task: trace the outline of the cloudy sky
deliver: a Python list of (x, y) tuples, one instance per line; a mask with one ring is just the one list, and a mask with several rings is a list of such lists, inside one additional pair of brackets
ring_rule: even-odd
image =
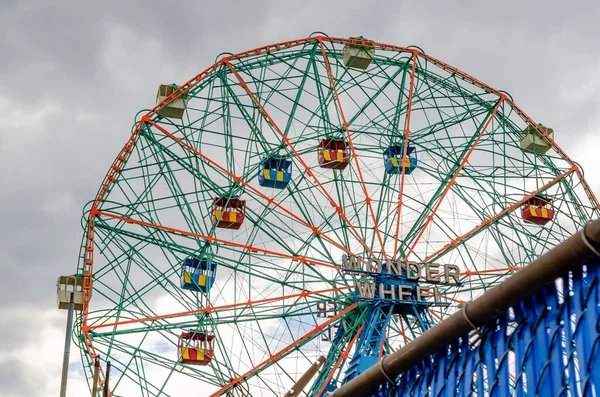
[[(134, 116), (140, 110), (152, 107), (158, 84), (168, 82), (183, 82), (207, 67), (223, 52), (237, 52), (284, 40), (306, 37), (316, 30), (338, 37), (361, 35), (388, 44), (417, 45), (431, 55), (461, 69), (496, 88), (507, 91), (532, 118), (554, 128), (558, 144), (581, 165), (594, 192), (600, 193), (600, 63), (598, 18), (600, 7), (596, 2), (522, 1), (485, 2), (481, 1), (294, 1), (215, 2), (125, 1), (113, 2), (0, 0), (0, 107), (0, 207), (0, 394), (4, 397), (58, 395), (62, 344), (66, 313), (55, 309), (55, 277), (75, 272), (82, 231), (80, 224), (82, 206), (92, 199), (107, 169), (129, 135)], [(68, 396), (83, 396), (83, 384), (78, 378), (78, 354), (74, 353)]]

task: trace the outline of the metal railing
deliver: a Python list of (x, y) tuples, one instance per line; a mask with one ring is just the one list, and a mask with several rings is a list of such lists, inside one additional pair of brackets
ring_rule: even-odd
[(600, 220), (596, 220), (572, 237), (464, 307), (456, 313), (401, 349), (385, 357), (377, 364), (329, 395), (335, 397), (380, 395), (387, 396), (600, 396)]

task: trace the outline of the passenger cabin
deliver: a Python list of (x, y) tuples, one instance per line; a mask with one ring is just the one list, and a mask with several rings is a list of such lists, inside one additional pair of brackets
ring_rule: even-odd
[(541, 131), (546, 134), (550, 139), (554, 140), (554, 133), (553, 129), (545, 127), (541, 124), (538, 124), (538, 129), (531, 125), (528, 126), (521, 134), (520, 146), (523, 150), (537, 154), (544, 154), (552, 147), (542, 136)]
[(351, 43), (347, 43), (342, 50), (343, 61), (345, 66), (364, 70), (368, 68), (375, 54), (374, 46), (372, 41), (366, 39), (362, 37), (350, 37)]
[(187, 290), (208, 293), (214, 282), (216, 276), (217, 264), (207, 259), (199, 259), (192, 257), (187, 257), (182, 263), (182, 267), (180, 281), (181, 288)]
[(544, 225), (551, 221), (554, 218), (555, 212), (552, 205), (552, 199), (544, 196), (536, 195), (528, 200), (521, 208), (521, 213), (525, 222), (540, 225)]
[(384, 150), (383, 155), (385, 170), (388, 174), (400, 174), (404, 168), (406, 176), (410, 174), (417, 168), (418, 160), (416, 146), (407, 146), (407, 156), (403, 158), (404, 146), (393, 145)]
[[(186, 107), (187, 101), (187, 95), (183, 94), (168, 104), (164, 106), (159, 110), (159, 114), (165, 117), (177, 119), (182, 119)], [(174, 84), (169, 85), (167, 84), (163, 84), (159, 86), (156, 99), (157, 106), (164, 100), (180, 88)]]
[(200, 332), (191, 331), (189, 332), (182, 332), (179, 338), (178, 349), (178, 361), (183, 364), (192, 365), (198, 365), (205, 366), (209, 364), (214, 355), (214, 335)]
[(74, 310), (80, 311), (83, 310), (83, 288), (84, 280), (82, 275), (72, 275), (68, 276), (60, 276), (57, 280), (57, 291), (58, 309), (69, 309), (69, 305), (72, 301), (74, 304)]
[(246, 207), (246, 201), (235, 198), (222, 197), (220, 198), (215, 198), (213, 202), (213, 208), (212, 212), (213, 218), (213, 225), (219, 228), (227, 228), (236, 230), (240, 228), (244, 220)]
[(321, 167), (326, 168), (340, 170), (345, 169), (349, 162), (349, 146), (342, 140), (324, 139), (319, 143), (318, 150), (318, 162)]
[(292, 161), (280, 158), (271, 157), (264, 160), (261, 164), (258, 174), (258, 180), (260, 185), (266, 187), (270, 187), (278, 189), (283, 189), (287, 186), (291, 179), (292, 171)]

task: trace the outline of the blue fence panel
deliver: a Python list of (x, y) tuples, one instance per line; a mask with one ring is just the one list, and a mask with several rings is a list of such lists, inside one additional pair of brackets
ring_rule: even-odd
[(563, 396), (567, 397), (584, 396), (600, 397), (600, 267), (598, 261), (582, 267), (579, 271), (569, 273), (511, 308), (477, 332), (466, 335), (447, 347), (399, 376), (396, 389), (389, 384), (382, 387), (378, 393), (383, 396), (430, 396), (434, 397), (473, 396), (505, 397), (512, 396)]

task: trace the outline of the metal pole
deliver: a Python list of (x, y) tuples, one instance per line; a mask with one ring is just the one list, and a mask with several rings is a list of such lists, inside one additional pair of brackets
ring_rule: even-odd
[(600, 220), (596, 220), (587, 225), (584, 229), (517, 272), (475, 300), (470, 302), (457, 312), (397, 351), (385, 357), (378, 363), (335, 391), (329, 394), (330, 397), (351, 397), (368, 395), (386, 381), (393, 380), (399, 375), (459, 338), (467, 334), (476, 327), (480, 327), (519, 302), (570, 271), (577, 271), (591, 258), (598, 257), (594, 259), (600, 264)]
[(68, 311), (67, 324), (66, 329), (64, 351), (62, 370), (61, 386), (60, 393), (60, 397), (66, 397), (67, 382), (68, 376), (68, 369), (70, 352), (71, 338), (74, 308), (73, 293), (71, 293), (70, 297), (70, 301)]
[(306, 386), (318, 371), (325, 361), (326, 360), (324, 356), (320, 356), (317, 361), (311, 365), (311, 366), (292, 387), (283, 397), (295, 397), (299, 396)]
[(97, 397), (98, 380), (99, 376), (100, 358), (98, 354), (95, 358), (94, 365), (93, 381), (92, 392), (91, 396), (93, 397)]
[(111, 366), (111, 362), (109, 360), (106, 365), (106, 371), (105, 380), (104, 384), (103, 397), (108, 397), (109, 385), (109, 379)]

